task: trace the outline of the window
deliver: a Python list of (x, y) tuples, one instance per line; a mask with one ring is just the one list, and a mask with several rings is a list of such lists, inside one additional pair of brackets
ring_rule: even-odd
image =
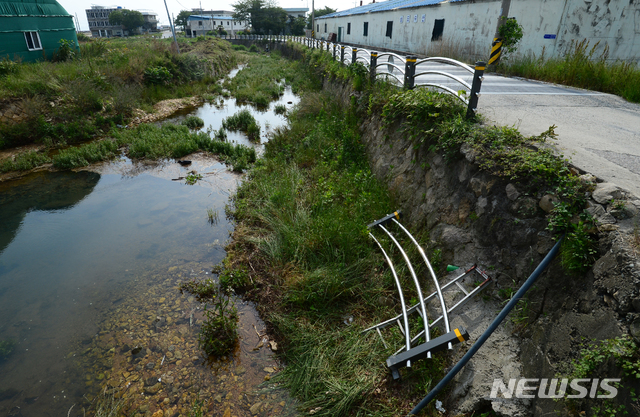
[(230, 22), (229, 21), (226, 22), (227, 24), (228, 27), (230, 24)]
[(391, 38), (392, 38), (392, 33), (393, 21), (387, 21), (386, 34), (385, 36)]
[(349, 35), (351, 30), (351, 23), (347, 23), (347, 30), (346, 34)]
[(363, 36), (368, 36), (368, 22), (364, 22)]
[(324, 27), (324, 31), (326, 34), (327, 30), (327, 25), (325, 22)]
[(426, 19), (426, 14), (423, 14), (421, 17), (421, 22), (424, 23), (425, 23)]
[(203, 25), (203, 22), (202, 21), (198, 21), (198, 25), (201, 26)]
[(414, 15), (414, 19), (413, 22), (416, 23), (417, 23), (418, 15), (416, 15), (418, 14)]
[(403, 16), (400, 16), (400, 23), (403, 23)]
[(215, 20), (214, 22), (213, 20), (212, 25), (215, 26), (216, 24)]
[(25, 32), (25, 38), (29, 51), (38, 50), (42, 50), (42, 47), (40, 41), (38, 32)]
[(443, 32), (445, 19), (436, 19), (435, 22), (433, 31), (431, 41), (436, 41), (441, 40)]
[(406, 19), (406, 23), (410, 23), (411, 16), (409, 15), (407, 15)]
[(315, 25), (318, 26), (316, 28), (316, 32), (319, 32), (319, 24)]

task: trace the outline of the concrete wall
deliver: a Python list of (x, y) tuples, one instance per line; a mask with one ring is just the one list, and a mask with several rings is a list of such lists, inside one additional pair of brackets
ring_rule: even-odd
[[(497, 24), (501, 4), (501, 0), (477, 0), (464, 2), (442, 3), (436, 5), (331, 18), (320, 18), (316, 20), (319, 27), (316, 37), (327, 38), (329, 33), (338, 33), (341, 26), (343, 42), (397, 50), (427, 55), (434, 55), (443, 50), (452, 50), (455, 54), (465, 56), (471, 59), (487, 59)], [(607, 0), (512, 0), (509, 15), (517, 18), (525, 33), (517, 52), (523, 54), (531, 53), (539, 56), (544, 52), (546, 56), (565, 54), (572, 42), (581, 41), (586, 38), (592, 47), (599, 42), (595, 55), (599, 56), (608, 45), (609, 58), (640, 62), (640, 0), (611, 1)], [(436, 18), (445, 20), (442, 40), (431, 41)], [(393, 22), (392, 37), (385, 36), (388, 20)], [(368, 36), (363, 36), (364, 22), (368, 22)], [(350, 34), (346, 33), (349, 22), (351, 26)]]

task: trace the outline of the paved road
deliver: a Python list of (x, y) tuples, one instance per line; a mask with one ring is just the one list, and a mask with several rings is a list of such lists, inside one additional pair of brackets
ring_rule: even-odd
[[(487, 74), (484, 79), (477, 111), (491, 123), (517, 127), (524, 135), (537, 135), (556, 124), (558, 137), (555, 147), (576, 166), (608, 182), (612, 182), (640, 197), (640, 105), (629, 103), (617, 96), (523, 79)], [(461, 68), (431, 63), (419, 64), (415, 73), (437, 70), (445, 70), (471, 84), (473, 75)], [(463, 88), (457, 82), (438, 75), (422, 75), (417, 77), (416, 84), (428, 82), (439, 82), (457, 91)], [(388, 70), (386, 65), (380, 68), (380, 72)]]

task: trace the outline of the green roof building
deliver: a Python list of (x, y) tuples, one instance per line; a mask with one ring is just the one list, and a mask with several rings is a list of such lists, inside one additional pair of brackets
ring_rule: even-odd
[(0, 0), (0, 58), (19, 59), (23, 61), (34, 61), (51, 58), (53, 51), (59, 48), (59, 40), (64, 39), (71, 40), (77, 45), (77, 36), (72, 16), (55, 0)]

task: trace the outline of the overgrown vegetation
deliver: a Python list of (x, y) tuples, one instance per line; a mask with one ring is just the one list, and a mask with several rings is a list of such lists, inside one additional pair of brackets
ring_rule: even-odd
[[(383, 266), (378, 253), (368, 237), (366, 226), (371, 220), (383, 216), (393, 205), (384, 186), (373, 177), (360, 140), (356, 107), (344, 108), (328, 93), (306, 91), (296, 109), (289, 114), (289, 127), (277, 130), (266, 146), (264, 158), (259, 160), (235, 196), (233, 214), (238, 222), (235, 239), (220, 275), (221, 284), (239, 290), (269, 306), (263, 313), (283, 339), (283, 358), (288, 365), (278, 378), (300, 399), (304, 410), (319, 416), (343, 416), (364, 413), (381, 416), (406, 412), (410, 402), (420, 398), (440, 377), (446, 360), (440, 356), (418, 364), (404, 376), (405, 380), (401, 386), (391, 383), (382, 364), (395, 346), (386, 349), (375, 334), (363, 335), (359, 331), (389, 313), (381, 302), (394, 293), (393, 278)], [(345, 77), (358, 76), (359, 66), (344, 71)], [(319, 72), (323, 71), (306, 61), (305, 66)], [(306, 58), (319, 59), (314, 54)]]
[(563, 56), (559, 57), (546, 57), (544, 49), (541, 56), (529, 55), (504, 62), (499, 66), (498, 71), (511, 75), (546, 81), (618, 95), (632, 102), (640, 103), (640, 68), (634, 63), (608, 60), (609, 47), (599, 48), (599, 43), (592, 45), (586, 39), (579, 42), (572, 42)]
[[(608, 395), (608, 393), (600, 387), (593, 391), (592, 387), (582, 385), (590, 391), (589, 397), (583, 399), (567, 398), (563, 396), (561, 400), (569, 411), (578, 414), (585, 409), (591, 410), (591, 415), (595, 417), (608, 417), (618, 415), (636, 415), (640, 409), (640, 398), (635, 390), (640, 388), (638, 382), (640, 378), (640, 350), (636, 342), (629, 335), (616, 338), (588, 343), (580, 350), (579, 357), (568, 366), (565, 372), (555, 376), (571, 381), (577, 379), (584, 381), (600, 381), (604, 374), (608, 378), (621, 378), (619, 383), (609, 383), (618, 390), (618, 395), (612, 398), (594, 400), (594, 395)], [(573, 388), (567, 388), (567, 395), (575, 394)]]
[(128, 123), (136, 107), (151, 111), (151, 106), (160, 100), (207, 94), (221, 90), (216, 79), (236, 65), (238, 58), (228, 42), (212, 39), (199, 42), (184, 40), (181, 45), (181, 55), (172, 51), (171, 41), (144, 37), (120, 39), (97, 39), (82, 43), (78, 54), (63, 43), (57, 52), (58, 62), (19, 63), (3, 59), (0, 64), (0, 108), (13, 100), (20, 100), (27, 119), (17, 124), (0, 124), (0, 149), (35, 143), (52, 146), (76, 143), (104, 135), (111, 127)]

